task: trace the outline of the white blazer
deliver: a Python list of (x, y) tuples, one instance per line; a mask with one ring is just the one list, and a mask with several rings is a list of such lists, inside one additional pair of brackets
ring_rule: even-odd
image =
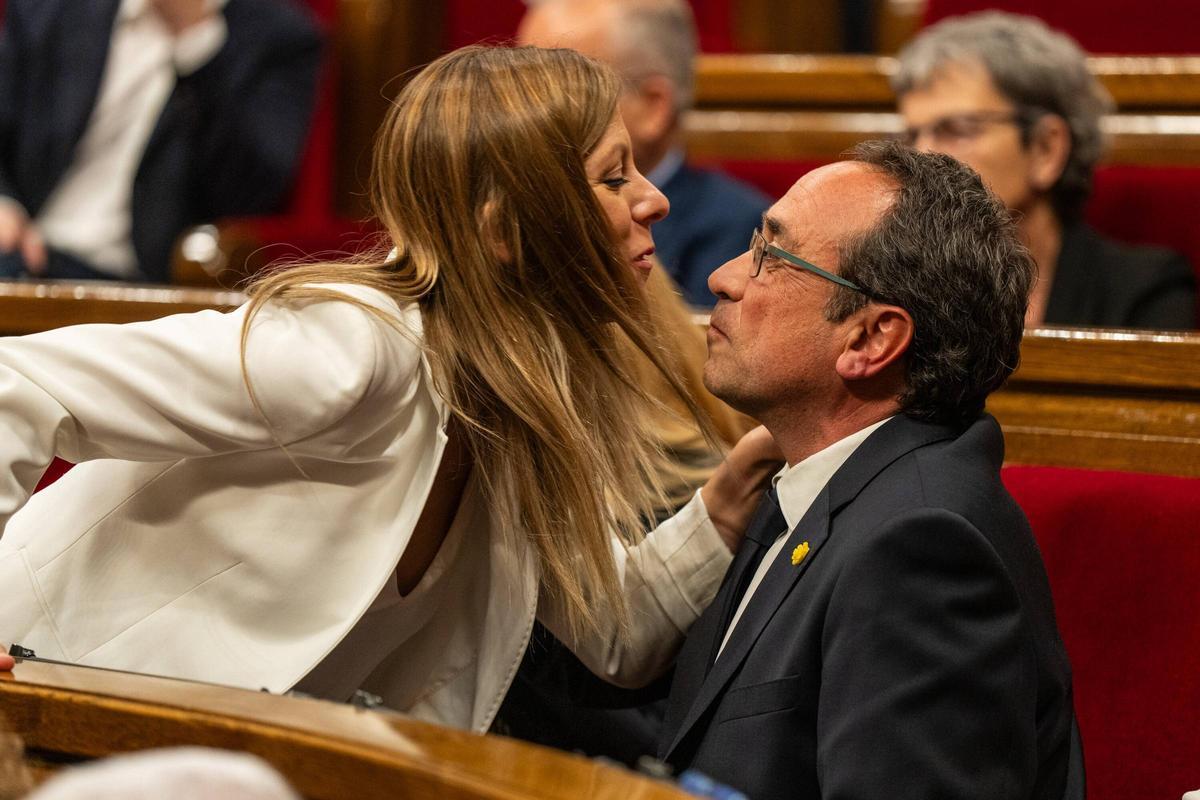
[[(350, 302), (269, 303), (254, 319), (244, 363), (264, 414), (255, 410), (243, 381), (239, 344), (244, 311), (198, 313), (127, 325), (87, 325), (0, 342), (0, 531), (0, 641), (19, 642), (47, 658), (281, 692), (295, 685), (345, 637), (392, 575), (423, 508), (446, 442), (447, 409), (436, 393), (421, 348), (420, 310), (363, 287), (336, 287), (404, 322), (405, 335)], [(370, 677), (368, 684), (389, 706), (429, 720), (483, 732), (488, 728), (522, 657), (538, 605), (538, 563), (521, 536), (500, 536), (483, 506), (474, 510), (453, 568), (463, 586)], [(620, 561), (635, 622), (633, 641), (622, 649), (611, 631), (574, 645), (585, 664), (616, 682), (633, 684), (651, 678), (670, 661), (690, 624), (713, 597), (730, 559), (698, 497)], [(29, 498), (38, 478), (55, 454), (80, 464), (47, 490)], [(543, 622), (565, 639), (565, 628), (552, 609), (542, 608)]]

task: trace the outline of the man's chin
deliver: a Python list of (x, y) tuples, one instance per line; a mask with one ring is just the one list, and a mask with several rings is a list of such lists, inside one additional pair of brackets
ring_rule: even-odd
[(719, 370), (714, 368), (711, 356), (703, 372), (703, 382), (706, 389), (713, 395), (730, 407), (742, 413), (749, 413), (744, 410), (745, 400), (736, 380), (731, 380)]

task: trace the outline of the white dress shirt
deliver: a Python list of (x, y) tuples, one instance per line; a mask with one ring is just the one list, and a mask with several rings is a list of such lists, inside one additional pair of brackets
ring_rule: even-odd
[(723, 639), (718, 655), (722, 652), (749, 602), (772, 564), (779, 556), (787, 541), (789, 533), (796, 528), (816, 498), (837, 471), (872, 433), (893, 417), (888, 417), (840, 440), (794, 465), (783, 468), (773, 479), (787, 528), (779, 532), (776, 539), (762, 559), (737, 608)]
[[(79, 258), (98, 270), (126, 280), (141, 277), (133, 247), (131, 209), (134, 178), (151, 135), (179, 75), (191, 74), (213, 58), (229, 35), (223, 15), (217, 14), (175, 36), (147, 0), (123, 0), (116, 16), (109, 52), (96, 102), (83, 135), (76, 148), (74, 160), (34, 221), (49, 245)], [(228, 0), (209, 0), (214, 11), (222, 8)]]

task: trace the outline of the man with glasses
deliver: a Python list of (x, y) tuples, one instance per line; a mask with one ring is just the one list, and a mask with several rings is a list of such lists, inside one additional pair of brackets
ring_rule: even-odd
[(1163, 249), (1125, 246), (1104, 238), (1083, 222), (1083, 209), (1091, 191), (1093, 169), (1105, 150), (1099, 121), (1112, 107), (1111, 99), (1089, 71), (1084, 54), (1073, 40), (1035, 19), (998, 11), (952, 18), (926, 29), (899, 53), (899, 68), (892, 80), (909, 143), (918, 149), (946, 153), (972, 166), (1015, 215), (1022, 241), (1028, 246), (1040, 270), (1027, 315), (1027, 323), (1163, 328), (1194, 328), (1196, 308), (1192, 271), (1183, 256)]
[(718, 302), (711, 316), (705, 382), (716, 395), (763, 422), (787, 458), (712, 604), (693, 626), (678, 660), (659, 755), (677, 769), (692, 768), (753, 798), (1058, 798), (1082, 796), (1081, 755), (1074, 735), (1070, 669), (1054, 618), (1047, 578), (1027, 521), (1000, 481), (1003, 435), (983, 404), (1017, 364), (1026, 301), (1036, 271), (1005, 210), (968, 168), (943, 155), (921, 154), (894, 141), (861, 145), (854, 159), (810, 172), (767, 212), (746, 253), (722, 266), (709, 279)]

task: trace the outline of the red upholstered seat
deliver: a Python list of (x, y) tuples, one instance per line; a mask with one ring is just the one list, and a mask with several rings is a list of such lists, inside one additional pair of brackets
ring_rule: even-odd
[(1075, 679), (1075, 705), (1083, 738), (1089, 800), (1147, 797), (1174, 798), (1200, 785), (1200, 479), (1058, 468), (1010, 466), (1002, 471), (1005, 483), (1028, 516), (1043, 553), (1055, 601), (1059, 625), (1072, 663)]

